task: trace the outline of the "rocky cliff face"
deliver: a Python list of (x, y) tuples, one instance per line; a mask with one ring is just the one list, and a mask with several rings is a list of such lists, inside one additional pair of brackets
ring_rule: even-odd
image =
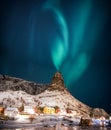
[(12, 90), (13, 91), (20, 91), (20, 90), (32, 95), (36, 95), (42, 92), (48, 88), (48, 85), (44, 84), (36, 84), (35, 82), (31, 82), (18, 78), (13, 77), (5, 76), (5, 79), (1, 74), (0, 76), (0, 91)]
[(38, 106), (42, 107), (47, 106), (53, 107), (58, 106), (59, 108), (66, 109), (71, 109), (77, 112), (77, 115), (83, 115), (87, 116), (92, 114), (93, 115), (99, 113), (99, 116), (108, 116), (108, 114), (103, 110), (99, 109), (95, 109), (88, 106), (78, 100), (70, 94), (70, 93), (65, 86), (64, 81), (62, 76), (58, 71), (53, 77), (50, 84), (45, 84), (47, 85), (41, 84), (35, 84), (37, 83), (27, 81), (17, 78), (7, 76), (6, 75), (5, 80), (1, 74), (0, 77), (0, 103), (2, 106), (9, 107), (9, 106), (14, 107), (18, 107), (22, 104), (27, 105)]
[(56, 72), (54, 76), (53, 76), (50, 84), (48, 90), (52, 91), (56, 90), (63, 91), (61, 90), (66, 90), (67, 88), (65, 86), (63, 78), (60, 72)]

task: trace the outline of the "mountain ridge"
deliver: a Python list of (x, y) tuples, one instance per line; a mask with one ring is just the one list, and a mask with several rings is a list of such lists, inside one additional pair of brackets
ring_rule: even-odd
[(98, 115), (98, 114), (102, 116), (108, 116), (108, 115), (103, 109), (99, 109), (99, 108), (94, 109), (87, 105), (83, 103), (71, 95), (71, 94), (66, 87), (62, 76), (60, 72), (56, 72), (52, 78), (50, 84), (38, 84), (34, 82), (32, 82), (17, 78), (8, 76), (5, 76), (5, 80), (4, 78), (1, 74), (0, 77), (0, 103), (2, 106), (9, 107), (17, 107), (21, 105), (21, 104), (28, 105), (37, 106), (41, 107), (48, 106), (53, 107), (58, 106), (62, 109), (66, 109), (68, 108), (72, 109), (77, 112), (78, 115), (83, 115), (88, 116), (92, 113)]

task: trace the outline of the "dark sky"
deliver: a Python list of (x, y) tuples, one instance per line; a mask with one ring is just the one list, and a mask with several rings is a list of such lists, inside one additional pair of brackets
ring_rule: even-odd
[(107, 0), (55, 0), (2, 0), (0, 2), (0, 73), (22, 78), (28, 80), (34, 81), (38, 83), (49, 83), (54, 73), (58, 70), (61, 72), (64, 78), (64, 81), (67, 87), (73, 96), (90, 106), (95, 107), (99, 107), (103, 108), (109, 112), (111, 111), (111, 73), (111, 20), (111, 2)]

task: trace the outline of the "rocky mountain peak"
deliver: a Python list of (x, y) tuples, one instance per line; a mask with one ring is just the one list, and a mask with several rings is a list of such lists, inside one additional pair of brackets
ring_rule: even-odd
[(63, 78), (62, 74), (58, 71), (57, 71), (52, 78), (50, 85), (49, 90), (61, 90), (66, 89)]
[(51, 84), (52, 83), (53, 84), (58, 82), (62, 82), (63, 84), (63, 77), (61, 73), (57, 71), (52, 78)]

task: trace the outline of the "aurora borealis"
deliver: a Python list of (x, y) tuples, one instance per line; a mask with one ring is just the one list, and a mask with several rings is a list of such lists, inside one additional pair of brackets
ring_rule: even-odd
[(98, 0), (19, 0), (15, 1), (1, 0), (0, 3), (0, 54), (0, 73), (22, 78), (42, 83), (49, 83), (53, 74), (57, 71), (60, 71), (63, 75), (66, 86), (75, 97), (87, 104), (94, 107), (102, 107), (109, 111), (111, 110), (110, 93), (111, 81), (111, 55), (110, 51), (111, 45), (110, 46), (111, 40), (111, 2), (107, 0), (101, 0), (101, 2)]

